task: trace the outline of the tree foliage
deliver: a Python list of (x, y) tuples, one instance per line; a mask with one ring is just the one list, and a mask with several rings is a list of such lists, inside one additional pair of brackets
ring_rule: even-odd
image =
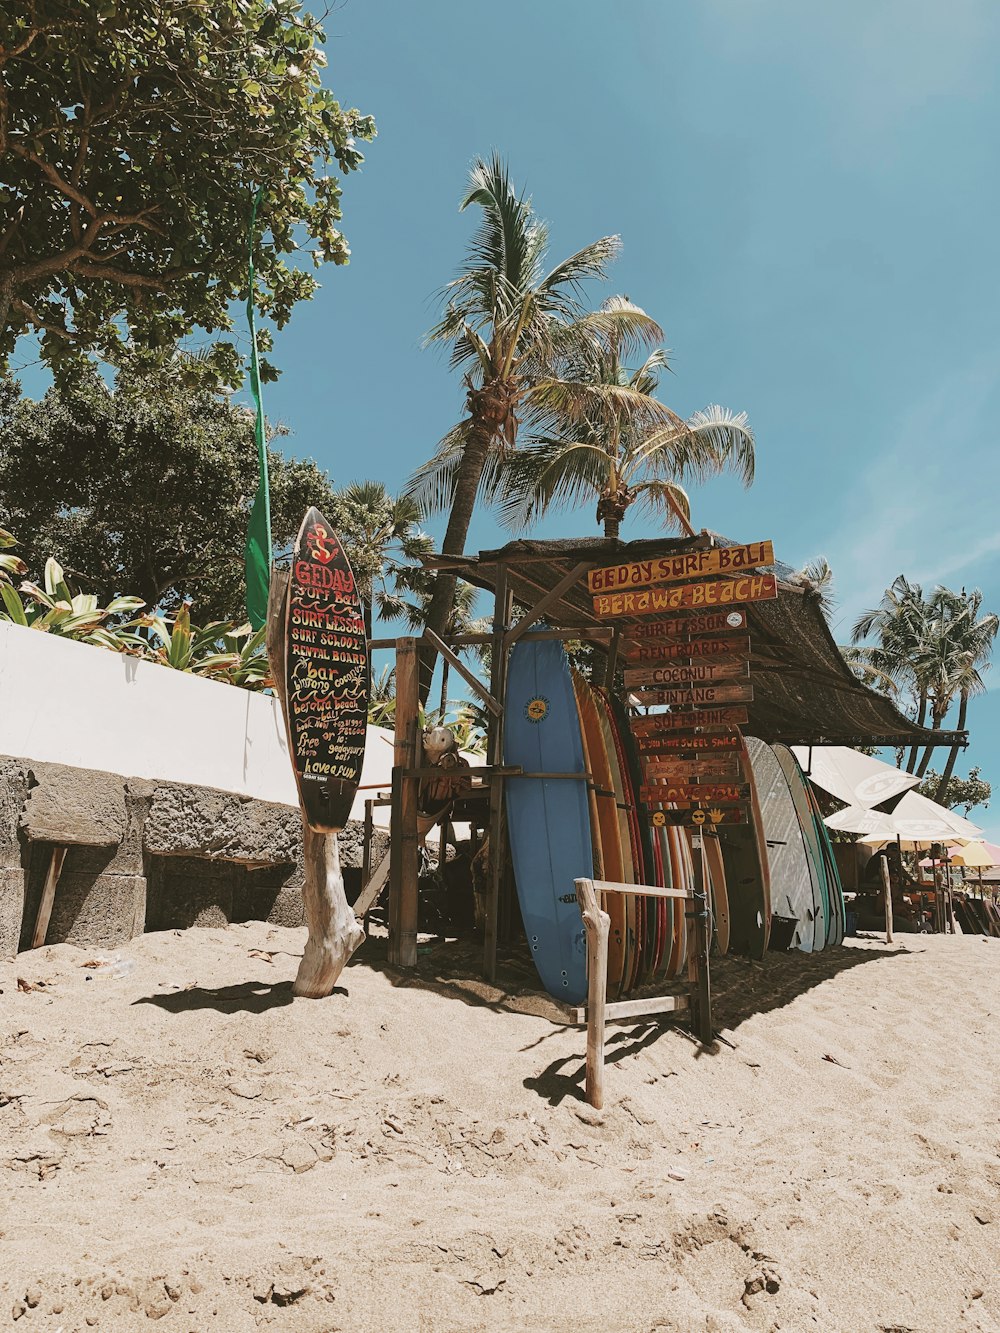
[(968, 776), (964, 778), (953, 775), (949, 776), (942, 792), (941, 775), (930, 769), (916, 790), (952, 810), (959, 809), (967, 816), (972, 809), (979, 806), (988, 807), (992, 793), (991, 784), (981, 777), (981, 770), (979, 766), (970, 767)]
[[(112, 392), (95, 372), (85, 373), (64, 389), (54, 387), (39, 401), (21, 398), (15, 381), (0, 379), (0, 522), (18, 536), (30, 577), (40, 580), (47, 555), (55, 551), (76, 582), (105, 602), (122, 593), (140, 597), (149, 608), (175, 608), (184, 597), (191, 597), (198, 622), (245, 619), (244, 546), (248, 515), (258, 479), (252, 416), (206, 384), (191, 386), (161, 369), (149, 372), (131, 367), (118, 373)], [(290, 544), (309, 504), (336, 513), (336, 498), (328, 476), (312, 462), (291, 460), (271, 449), (272, 534), (277, 548)]]
[[(374, 137), (374, 121), (355, 110), (344, 110), (320, 81), (325, 62), (322, 27), (296, 0), (25, 0), (0, 7), (0, 367), (6, 366), (18, 336), (33, 329), (41, 335), (42, 355), (61, 379), (89, 352), (118, 364), (125, 342), (147, 349), (170, 348), (198, 327), (212, 335), (232, 328), (231, 302), (246, 297), (246, 235), (253, 191), (263, 186), (255, 259), (258, 307), (280, 327), (316, 287), (316, 277), (287, 258), (305, 250), (315, 264), (348, 262), (349, 248), (341, 230), (341, 179), (363, 162), (355, 141)], [(213, 354), (213, 367), (226, 383), (239, 380), (236, 348), (223, 342)]]

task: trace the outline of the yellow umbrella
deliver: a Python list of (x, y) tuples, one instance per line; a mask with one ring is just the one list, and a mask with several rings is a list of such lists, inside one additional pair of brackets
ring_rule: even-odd
[(961, 847), (949, 848), (951, 864), (967, 867), (986, 868), (995, 865), (995, 856), (988, 852), (983, 842), (971, 842)]

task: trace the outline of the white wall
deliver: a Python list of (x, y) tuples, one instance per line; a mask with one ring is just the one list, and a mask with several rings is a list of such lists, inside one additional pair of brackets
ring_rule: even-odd
[[(297, 794), (280, 709), (275, 698), (0, 621), (0, 755), (215, 788), (271, 802), (297, 805)], [(362, 781), (352, 809), (352, 819), (364, 819), (364, 800), (390, 788), (393, 757), (392, 731), (368, 726)], [(374, 809), (375, 824), (388, 829), (389, 807)]]

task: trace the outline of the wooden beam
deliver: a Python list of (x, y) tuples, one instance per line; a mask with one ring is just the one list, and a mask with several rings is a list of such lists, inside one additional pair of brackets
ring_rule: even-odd
[(593, 882), (598, 893), (615, 893), (664, 898), (687, 900), (693, 901), (695, 894), (689, 890), (681, 890), (676, 888), (633, 884), (621, 884), (598, 880)]
[(395, 682), (396, 694), (393, 790), (390, 842), (389, 963), (412, 969), (417, 961), (418, 897), (417, 883), (419, 858), (417, 826), (418, 780), (405, 775), (417, 766), (420, 741), (418, 736), (419, 678), (418, 639), (405, 636), (397, 641)]
[(32, 950), (44, 945), (53, 908), (56, 889), (68, 848), (65, 846), (55, 845), (52, 850), (39, 904), (31, 945)]
[(491, 712), (498, 717), (502, 712), (502, 707), (483, 684), (468, 668), (454, 651), (433, 631), (426, 626), (423, 632), (423, 639), (430, 643), (448, 662), (453, 669), (459, 673), (466, 682), (480, 697)]
[(596, 1109), (602, 1109), (604, 1101), (604, 1036), (610, 915), (601, 909), (594, 881), (584, 878), (575, 880), (576, 889), (587, 940), (588, 1002), (586, 1009), (587, 1035), (586, 1064), (586, 1100)]
[(503, 648), (508, 649), (538, 620), (544, 615), (547, 610), (562, 598), (563, 594), (573, 587), (588, 570), (594, 566), (594, 561), (584, 561), (577, 564), (536, 602), (532, 608), (513, 626), (504, 635)]
[(610, 642), (606, 665), (605, 680), (605, 689), (613, 691), (615, 683), (615, 674), (618, 660), (621, 634), (621, 627), (617, 626), (614, 631)]
[(380, 896), (389, 876), (391, 860), (391, 849), (385, 855), (370, 877), (366, 881), (352, 909), (358, 919), (363, 919), (375, 904)]
[[(668, 995), (607, 1003), (604, 1006), (604, 1023), (630, 1021), (639, 1017), (670, 1013), (681, 1015), (689, 1011), (689, 998), (682, 995)], [(576, 1023), (588, 1023), (588, 1006), (581, 1006), (574, 1010)]]

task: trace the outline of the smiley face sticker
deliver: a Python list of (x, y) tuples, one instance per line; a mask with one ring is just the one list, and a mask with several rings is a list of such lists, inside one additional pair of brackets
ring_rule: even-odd
[(662, 810), (658, 810), (652, 813), (652, 822), (655, 827), (663, 827), (666, 823), (666, 818), (664, 813)]
[(528, 721), (537, 724), (541, 722), (547, 717), (550, 707), (549, 700), (543, 696), (535, 696), (528, 701), (524, 709), (524, 715)]
[(706, 812), (702, 809), (694, 809), (691, 814), (692, 823), (699, 827), (705, 824), (706, 818)]

